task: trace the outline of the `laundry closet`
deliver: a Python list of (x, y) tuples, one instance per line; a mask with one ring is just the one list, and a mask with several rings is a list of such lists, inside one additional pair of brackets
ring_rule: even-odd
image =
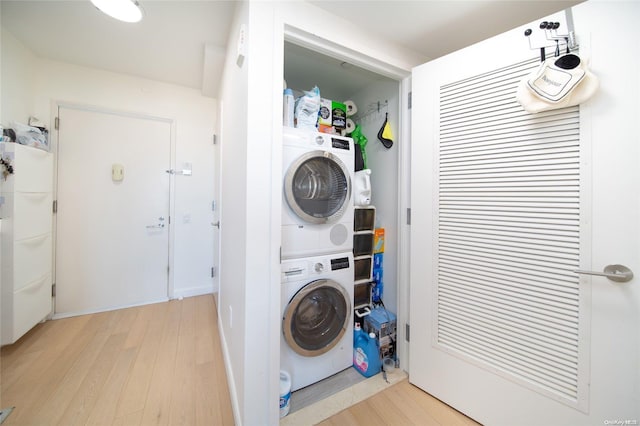
[[(400, 193), (399, 189), (401, 148), (408, 149), (408, 141), (401, 140), (400, 121), (401, 85), (399, 81), (359, 67), (347, 61), (331, 57), (285, 40), (284, 47), (284, 86), (297, 99), (317, 87), (324, 102), (331, 101), (347, 105), (347, 129), (341, 132), (315, 134), (316, 141), (309, 142), (309, 148), (294, 150), (291, 138), (305, 139), (313, 130), (301, 131), (284, 126), (283, 131), (283, 182), (282, 289), (283, 328), (281, 348), (281, 367), (289, 376), (294, 391), (350, 368), (353, 360), (353, 327), (355, 322), (363, 323), (371, 307), (386, 308), (395, 327), (398, 305)], [(339, 219), (326, 221), (335, 225), (307, 225), (293, 213), (305, 209), (296, 205), (288, 186), (294, 186), (291, 170), (301, 164), (308, 151), (316, 151), (323, 138), (329, 146), (321, 156), (338, 156), (348, 167), (344, 174), (349, 175), (350, 206)], [(306, 309), (301, 297), (293, 295), (306, 292), (310, 304), (323, 305), (332, 311), (333, 324), (325, 325), (329, 329), (342, 327), (334, 317), (342, 317), (341, 310), (350, 309), (336, 346), (318, 345), (320, 352), (304, 347), (295, 349), (295, 334), (309, 335), (311, 330), (292, 330), (291, 311)], [(337, 240), (335, 247), (319, 242), (315, 251), (308, 229), (315, 227), (328, 235), (318, 237), (321, 241)], [(327, 288), (308, 290), (311, 286), (303, 283), (318, 283), (322, 287), (331, 280), (348, 286), (346, 294), (340, 294), (335, 283)], [(310, 193), (322, 190), (310, 171), (313, 181), (297, 184)], [(395, 340), (390, 358), (397, 359)], [(354, 153), (343, 152), (347, 142)], [(308, 221), (313, 222), (315, 213), (309, 211)], [(302, 342), (299, 346), (314, 346), (312, 342)], [(350, 301), (348, 307), (341, 301), (344, 297)], [(292, 307), (296, 297), (300, 299), (296, 308)], [(362, 157), (358, 153), (364, 147)]]

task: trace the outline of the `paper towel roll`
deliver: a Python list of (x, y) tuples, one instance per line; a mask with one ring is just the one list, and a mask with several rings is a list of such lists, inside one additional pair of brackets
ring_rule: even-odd
[(345, 100), (344, 103), (346, 107), (346, 110), (347, 118), (356, 114), (358, 110), (356, 104), (351, 100)]
[(353, 120), (349, 118), (347, 118), (346, 123), (345, 134), (349, 134), (352, 133), (355, 129), (355, 124)]

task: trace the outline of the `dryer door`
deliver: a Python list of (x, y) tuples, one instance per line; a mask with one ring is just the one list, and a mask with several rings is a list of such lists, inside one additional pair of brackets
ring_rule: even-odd
[(305, 154), (292, 163), (285, 176), (284, 183), (284, 192), (287, 203), (296, 215), (306, 222), (317, 224), (322, 223), (330, 223), (339, 219), (344, 213), (351, 201), (351, 181), (349, 171), (343, 162), (334, 154), (324, 151), (313, 151)]
[(323, 354), (331, 349), (339, 342), (346, 331), (350, 326), (351, 301), (348, 293), (340, 284), (332, 280), (320, 279), (309, 283), (298, 291), (290, 301), (284, 312), (283, 319), (283, 332), (285, 340), (290, 347), (298, 354), (311, 357)]

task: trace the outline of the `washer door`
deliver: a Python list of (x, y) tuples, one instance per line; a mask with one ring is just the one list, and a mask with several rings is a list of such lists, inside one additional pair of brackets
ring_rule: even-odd
[(289, 346), (298, 354), (309, 357), (321, 355), (336, 346), (350, 325), (351, 300), (347, 292), (339, 283), (332, 280), (322, 279), (311, 282), (299, 290), (290, 301), (284, 312), (283, 319), (283, 332), (285, 340)]
[(351, 201), (351, 181), (349, 171), (342, 161), (334, 154), (324, 151), (312, 151), (301, 156), (292, 164), (285, 175), (284, 184), (285, 198), (289, 206), (297, 216), (306, 222), (313, 223), (331, 223), (341, 217)]

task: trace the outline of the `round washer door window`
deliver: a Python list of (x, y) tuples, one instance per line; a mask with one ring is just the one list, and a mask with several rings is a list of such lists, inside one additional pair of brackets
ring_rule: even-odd
[(283, 317), (283, 332), (285, 340), (290, 347), (297, 353), (304, 356), (318, 356), (328, 351), (338, 344), (344, 334), (349, 327), (351, 307), (350, 297), (344, 288), (333, 280), (322, 279), (311, 282), (297, 292), (286, 307)]
[(330, 223), (340, 218), (350, 203), (351, 197), (351, 181), (348, 170), (342, 161), (334, 154), (324, 151), (314, 151), (305, 154), (298, 158), (290, 167), (284, 179), (284, 186), (285, 198), (289, 206), (297, 216), (309, 223)]

